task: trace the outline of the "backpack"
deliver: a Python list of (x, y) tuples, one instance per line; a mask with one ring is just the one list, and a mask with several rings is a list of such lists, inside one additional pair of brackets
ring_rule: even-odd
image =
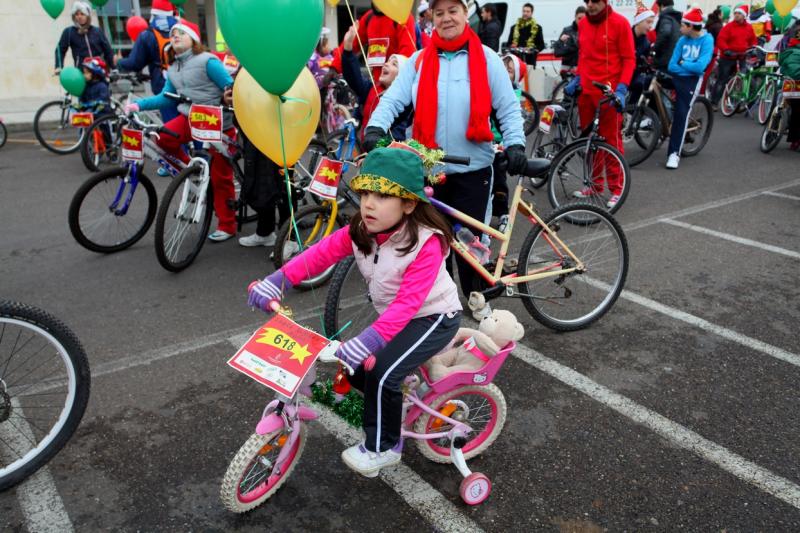
[(168, 53), (168, 47), (170, 44), (170, 38), (162, 35), (160, 31), (150, 28), (149, 31), (151, 31), (156, 39), (161, 67), (162, 71), (166, 72), (170, 65)]

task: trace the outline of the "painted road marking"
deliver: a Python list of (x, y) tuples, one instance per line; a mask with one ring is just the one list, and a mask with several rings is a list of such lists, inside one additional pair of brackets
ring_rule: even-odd
[(595, 382), (589, 378), (519, 343), (512, 355), (565, 384), (585, 394), (593, 399), (654, 432), (668, 441), (707, 460), (740, 479), (754, 486), (800, 510), (800, 487), (788, 480), (703, 437), (695, 432)]
[(771, 191), (767, 191), (762, 194), (766, 195), (773, 196), (786, 199), (796, 200), (800, 200), (800, 196), (791, 195), (783, 193), (780, 193)]
[(763, 250), (779, 254), (796, 259), (800, 259), (800, 253), (787, 249), (753, 240), (695, 225), (667, 218), (663, 218), (660, 222), (700, 233), (712, 236), (742, 245), (754, 247)]
[[(627, 290), (622, 290), (620, 297), (654, 311), (712, 333), (751, 349), (791, 364), (800, 367), (800, 355), (791, 352), (759, 340), (747, 336), (727, 328), (723, 327), (691, 314), (669, 306)], [(588, 277), (582, 277), (581, 280), (588, 284), (606, 291), (611, 291), (610, 285)]]

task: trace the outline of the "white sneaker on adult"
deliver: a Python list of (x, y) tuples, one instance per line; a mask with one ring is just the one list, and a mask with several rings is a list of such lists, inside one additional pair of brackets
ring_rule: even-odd
[(367, 450), (362, 442), (343, 451), (341, 455), (343, 462), (352, 470), (366, 477), (376, 477), (379, 473), (381, 468), (394, 465), (401, 461), (401, 453), (393, 449), (382, 452), (372, 452)]
[(671, 153), (673, 154), (669, 154), (668, 159), (666, 164), (666, 168), (671, 169), (677, 169), (679, 165), (680, 160), (680, 156), (676, 153)]
[(480, 323), (484, 318), (491, 316), (492, 310), (489, 303), (485, 303), (481, 309), (475, 310), (472, 313), (473, 318)]
[(267, 246), (273, 246), (276, 241), (276, 235), (274, 232), (269, 235), (265, 236), (261, 236), (256, 233), (251, 235), (240, 238), (238, 242), (242, 246), (246, 247)]

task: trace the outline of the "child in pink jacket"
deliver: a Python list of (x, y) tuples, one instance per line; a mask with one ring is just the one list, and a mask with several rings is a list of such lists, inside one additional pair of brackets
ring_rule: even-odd
[[(336, 355), (357, 370), (349, 381), (364, 394), (365, 403), (363, 424), (366, 440), (343, 451), (342, 457), (347, 466), (367, 477), (376, 477), (381, 468), (398, 463), (401, 457), (402, 382), (409, 373), (447, 346), (459, 328), (462, 308), (456, 286), (444, 267), (453, 229), (429, 202), (424, 192), (424, 175), (420, 158), (412, 152), (395, 148), (381, 148), (373, 151), (365, 158), (359, 176), (352, 180), (350, 187), (361, 194), (360, 212), (353, 217), (350, 224), (310, 248), (252, 288), (249, 295), (249, 304), (268, 311), (271, 301), (280, 300), (283, 290), (319, 273), (350, 255), (355, 255), (357, 266), (367, 281), (372, 302), (380, 316), (373, 324), (340, 346)], [(367, 373), (361, 363), (372, 353), (377, 357), (375, 367)]]

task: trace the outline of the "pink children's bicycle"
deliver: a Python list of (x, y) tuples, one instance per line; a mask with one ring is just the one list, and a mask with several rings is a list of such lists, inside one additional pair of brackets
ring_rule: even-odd
[[(506, 419), (506, 402), (501, 390), (491, 382), (516, 344), (512, 341), (480, 368), (470, 372), (451, 372), (433, 383), (425, 367), (419, 367), (419, 374), (408, 375), (404, 384), (404, 416), (401, 438), (416, 440), (419, 449), (426, 458), (439, 463), (452, 463), (464, 477), (460, 485), (460, 497), (469, 505), (481, 504), (489, 496), (492, 486), (488, 476), (470, 470), (465, 462), (486, 450), (498, 438)], [(226, 508), (237, 513), (249, 511), (269, 499), (287, 479), (299, 461), (306, 443), (306, 422), (317, 418), (317, 413), (300, 400), (299, 395), (310, 396), (310, 386), (316, 379), (314, 362), (294, 394), (289, 397), (280, 394), (266, 406), (253, 433), (234, 456), (223, 478), (220, 493), (221, 499)], [(331, 341), (314, 357), (323, 362), (341, 363), (334, 355), (339, 341)], [(350, 375), (354, 371), (345, 365)]]

